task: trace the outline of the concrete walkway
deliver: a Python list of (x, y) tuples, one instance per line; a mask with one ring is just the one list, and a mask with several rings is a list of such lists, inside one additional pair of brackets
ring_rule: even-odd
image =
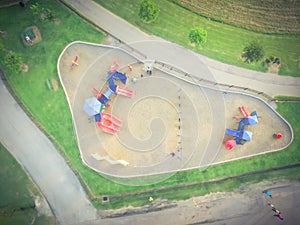
[(1, 80), (0, 81), (0, 141), (25, 169), (30, 175), (41, 191), (46, 198), (56, 218), (58, 224), (68, 224), (73, 225), (85, 221), (93, 220), (97, 218), (96, 211), (87, 198), (86, 195), (77, 178), (68, 166), (62, 157), (47, 138), (32, 122), (12, 97)]

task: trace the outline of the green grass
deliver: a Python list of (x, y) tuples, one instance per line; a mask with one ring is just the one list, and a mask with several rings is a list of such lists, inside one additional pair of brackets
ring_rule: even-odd
[(99, 208), (108, 209), (112, 209), (130, 206), (134, 206), (137, 207), (149, 204), (148, 199), (150, 195), (155, 199), (182, 200), (188, 199), (196, 196), (200, 196), (205, 195), (210, 193), (221, 192), (230, 192), (235, 190), (241, 186), (244, 186), (260, 182), (264, 180), (270, 180), (275, 181), (279, 180), (284, 179), (296, 182), (300, 181), (299, 167), (281, 170), (277, 170), (261, 173), (245, 176), (236, 177), (227, 179), (221, 179), (217, 181), (208, 181), (191, 183), (187, 183), (184, 185), (161, 189), (162, 190), (153, 189), (148, 190), (147, 192), (127, 194), (128, 195), (114, 196), (110, 196), (110, 202), (103, 204), (98, 201), (94, 202), (94, 205)]
[[(245, 46), (250, 42), (254, 40), (259, 40), (263, 47), (265, 52), (265, 56), (275, 55), (281, 59), (282, 65), (280, 70), (280, 74), (285, 75), (300, 76), (300, 70), (299, 66), (300, 60), (300, 35), (269, 35), (251, 31), (236, 27), (212, 21), (206, 18), (200, 16), (169, 1), (165, 1), (153, 0), (160, 7), (160, 13), (158, 19), (154, 23), (148, 24), (142, 23), (138, 16), (138, 3), (134, 0), (116, 0), (112, 1), (100, 0), (94, 0), (119, 16), (148, 33), (154, 34), (163, 38), (179, 44), (185, 47), (193, 50), (199, 53), (222, 62), (254, 70), (263, 71), (267, 70), (262, 66), (261, 62), (250, 64), (245, 63), (241, 60), (240, 56)], [(189, 42), (188, 35), (191, 28), (200, 27), (208, 31), (207, 42), (203, 47), (192, 47)]]
[(0, 143), (0, 163), (1, 167), (0, 174), (0, 224), (6, 224), (4, 225), (15, 224), (20, 224), (27, 225), (32, 224), (32, 221), (36, 221), (33, 223), (37, 225), (48, 224), (54, 224), (54, 218), (43, 216), (39, 216), (35, 208), (34, 199), (36, 196), (40, 196), (39, 192), (30, 179), (28, 179), (27, 174), (23, 170), (23, 169), (4, 147)]
[[(154, 185), (135, 187), (120, 185), (104, 178), (95, 172), (87, 168), (82, 164), (74, 135), (70, 112), (61, 86), (57, 92), (49, 91), (45, 82), (47, 78), (53, 77), (58, 80), (56, 68), (57, 58), (64, 47), (71, 41), (79, 40), (100, 43), (104, 35), (91, 27), (74, 14), (66, 9), (56, 1), (46, 1), (39, 4), (54, 10), (55, 14), (61, 21), (61, 25), (56, 25), (52, 22), (42, 22), (31, 14), (29, 7), (23, 9), (18, 6), (0, 9), (0, 21), (4, 21), (2, 30), (9, 32), (7, 38), (2, 40), (5, 47), (20, 54), (25, 62), (29, 67), (29, 73), (20, 74), (12, 73), (9, 69), (2, 65), (10, 83), (19, 97), (26, 106), (28, 111), (36, 118), (49, 135), (75, 172), (80, 175), (82, 182), (88, 185), (91, 197), (107, 195), (113, 197), (109, 205), (104, 205), (98, 201), (94, 201), (95, 205), (102, 208), (115, 208), (120, 207), (124, 197), (122, 193), (131, 193), (148, 189), (155, 191), (156, 196), (175, 199), (177, 193), (163, 191), (166, 189), (159, 191), (158, 188), (174, 186), (180, 184), (203, 181), (247, 172), (276, 166), (292, 164), (300, 162), (300, 157), (298, 151), (299, 137), (295, 135), (295, 140), (286, 150), (266, 155), (210, 167), (202, 173), (198, 170), (184, 171), (176, 174), (166, 181)], [(286, 103), (278, 103), (279, 112), (286, 117), (293, 126), (295, 134), (300, 134), (299, 119), (295, 113), (300, 111), (300, 104)], [(40, 30), (43, 41), (32, 46), (24, 46), (20, 37), (26, 26), (36, 25)], [(146, 201), (142, 196), (126, 195), (126, 204), (139, 205)], [(171, 5), (174, 9), (173, 18), (179, 12), (188, 17), (192, 15), (193, 18), (182, 18), (187, 22), (194, 18), (195, 22), (203, 20), (187, 11), (177, 11), (179, 7)], [(183, 32), (182, 23), (177, 29), (173, 22), (172, 15), (168, 13), (169, 23), (169, 29)], [(163, 31), (167, 37), (172, 37), (172, 32), (160, 26), (155, 28), (156, 32)], [(130, 8), (128, 14), (135, 9), (136, 5), (132, 3), (130, 7), (128, 5), (131, 1), (122, 1), (126, 12), (126, 7)], [(179, 196), (190, 196), (196, 193), (190, 189), (184, 189)], [(226, 29), (237, 29), (228, 26), (221, 27), (215, 23), (206, 25), (215, 26), (226, 34)], [(225, 43), (215, 43), (220, 49), (225, 48), (221, 54), (230, 56), (226, 51)], [(147, 25), (145, 29), (149, 29), (154, 26), (158, 23)], [(255, 34), (245, 31), (245, 36)], [(116, 7), (121, 3), (116, 0)], [(237, 187), (241, 182), (236, 182)], [(169, 3), (164, 1), (167, 7)], [(168, 17), (162, 17), (165, 21)], [(187, 39), (181, 42), (187, 43)], [(10, 19), (13, 14), (14, 20)], [(4, 57), (3, 51), (0, 56)]]
[(300, 96), (276, 96), (276, 100), (281, 101), (300, 101)]

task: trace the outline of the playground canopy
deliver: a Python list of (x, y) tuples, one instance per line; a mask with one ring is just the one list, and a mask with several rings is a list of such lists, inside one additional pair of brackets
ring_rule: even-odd
[(85, 112), (89, 115), (87, 116), (92, 116), (100, 113), (102, 104), (98, 101), (96, 97), (90, 97), (92, 98), (85, 99), (83, 108), (84, 112)]
[(243, 131), (242, 135), (242, 139), (248, 141), (250, 141), (252, 138), (252, 132), (248, 131)]
[(254, 116), (248, 116), (250, 117), (246, 118), (248, 122), (249, 125), (253, 125), (258, 124), (258, 120), (257, 115), (252, 115)]

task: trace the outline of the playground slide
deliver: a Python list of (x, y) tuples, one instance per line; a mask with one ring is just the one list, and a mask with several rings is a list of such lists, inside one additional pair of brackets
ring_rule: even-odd
[(116, 71), (116, 66), (117, 68), (118, 64), (117, 62), (113, 62), (110, 67), (109, 72), (111, 73)]
[(102, 93), (95, 88), (93, 88), (93, 92), (96, 94), (96, 98), (99, 100), (102, 95)]
[(248, 118), (248, 116), (249, 116), (244, 107), (245, 106), (241, 106), (239, 107), (241, 112), (242, 112), (244, 118)]
[(103, 113), (101, 114), (102, 118), (109, 120), (114, 124), (118, 125), (120, 127), (122, 123), (123, 122), (116, 117), (110, 114), (106, 113)]
[(110, 134), (114, 134), (118, 131), (117, 130), (110, 127), (108, 127), (104, 125), (100, 122), (97, 122), (97, 126), (103, 131)]
[(133, 91), (131, 90), (127, 90), (129, 89), (122, 88), (118, 86), (117, 87), (116, 93), (119, 95), (122, 95), (128, 97), (132, 97), (133, 93)]
[(108, 156), (100, 157), (102, 156), (100, 156), (96, 153), (97, 154), (92, 154), (92, 158), (93, 157), (97, 160), (102, 161), (100, 160), (105, 160), (111, 164), (114, 165), (116, 164), (120, 164), (124, 166), (128, 166), (130, 164), (127, 161), (123, 160), (114, 160), (112, 159)]
[(237, 130), (233, 130), (226, 128), (225, 134), (226, 134), (236, 137), (240, 137), (240, 132)]
[(101, 124), (107, 127), (113, 128), (113, 129), (117, 130), (121, 127), (119, 126), (121, 125), (113, 123), (110, 118), (108, 119), (106, 119), (102, 117), (101, 122)]

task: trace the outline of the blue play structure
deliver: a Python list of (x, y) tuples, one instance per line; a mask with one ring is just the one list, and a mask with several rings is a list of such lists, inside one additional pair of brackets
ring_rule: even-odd
[(97, 96), (98, 101), (103, 105), (106, 106), (110, 98), (109, 98), (111, 94), (118, 94), (123, 95), (129, 97), (131, 97), (133, 92), (124, 88), (122, 88), (115, 84), (116, 79), (117, 80), (119, 80), (124, 84), (126, 84), (127, 79), (126, 75), (115, 70), (116, 71), (109, 71), (107, 80), (108, 86), (108, 87), (106, 91), (107, 92), (101, 93), (96, 89), (94, 88), (93, 90)]
[(246, 125), (253, 125), (258, 124), (258, 119), (256, 111), (255, 111), (251, 113), (251, 115), (246, 118), (243, 118), (239, 121), (237, 130), (234, 130), (226, 128), (225, 134), (227, 134), (233, 136), (237, 144), (244, 144), (245, 141), (250, 141), (252, 138), (252, 132), (244, 130)]

